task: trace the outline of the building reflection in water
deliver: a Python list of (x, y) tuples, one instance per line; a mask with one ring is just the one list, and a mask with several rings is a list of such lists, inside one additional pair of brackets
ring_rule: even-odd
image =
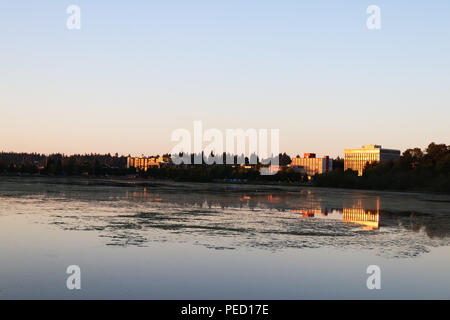
[(312, 218), (316, 216), (317, 215), (328, 216), (328, 210), (327, 208), (317, 207), (316, 208), (296, 209), (290, 210), (294, 213), (303, 215), (301, 216), (307, 218)]
[(379, 229), (380, 225), (380, 200), (378, 196), (376, 199), (376, 209), (366, 209), (365, 203), (361, 200), (360, 200), (350, 208), (343, 207), (343, 223), (353, 223), (361, 225), (362, 229), (366, 230), (370, 230)]
[[(66, 197), (77, 205), (84, 205), (84, 200), (89, 199), (89, 210), (81, 217), (78, 212), (66, 216), (57, 214), (53, 223), (67, 230), (93, 230), (109, 240), (108, 245), (128, 246), (132, 245), (145, 246), (152, 242), (183, 242), (190, 241), (208, 248), (220, 250), (242, 247), (275, 250), (283, 248), (350, 247), (362, 247), (369, 241), (372, 248), (377, 248), (384, 254), (391, 257), (407, 256), (414, 257), (426, 252), (431, 247), (450, 243), (450, 219), (447, 213), (427, 211), (431, 204), (425, 203), (415, 211), (391, 211), (396, 202), (368, 192), (349, 192), (334, 194), (317, 191), (318, 195), (302, 188), (295, 192), (258, 190), (253, 185), (251, 190), (230, 189), (217, 191), (203, 190), (161, 190), (154, 188), (137, 188), (115, 189), (93, 197), (91, 192), (67, 193)], [(411, 248), (412, 238), (420, 244)], [(383, 233), (380, 238), (378, 230), (383, 226)], [(442, 209), (442, 203), (433, 206)], [(109, 201), (97, 201), (102, 198)]]
[(348, 200), (343, 200), (341, 208), (332, 208), (329, 210), (325, 203), (319, 198), (314, 198), (309, 195), (305, 198), (301, 199), (287, 195), (279, 194), (268, 194), (264, 195), (252, 194), (242, 194), (230, 197), (214, 196), (206, 194), (186, 197), (181, 194), (176, 195), (172, 194), (158, 193), (147, 192), (146, 188), (140, 191), (126, 192), (126, 197), (135, 200), (141, 200), (159, 202), (165, 202), (173, 204), (181, 204), (185, 206), (191, 206), (207, 208), (216, 207), (225, 208), (232, 207), (247, 208), (251, 209), (259, 207), (264, 207), (280, 211), (288, 211), (300, 215), (305, 218), (320, 218), (341, 220), (344, 224), (355, 224), (360, 226), (364, 230), (375, 230), (380, 228), (380, 197), (368, 199)]
[(348, 202), (343, 204), (342, 210), (338, 209), (332, 209), (330, 216), (327, 207), (318, 205), (301, 208), (292, 209), (291, 212), (298, 214), (305, 218), (324, 217), (335, 218), (336, 215), (342, 215), (342, 221), (347, 224), (355, 224), (360, 225), (363, 230), (374, 230), (380, 228), (380, 199), (377, 197), (375, 201), (359, 200), (355, 202)]

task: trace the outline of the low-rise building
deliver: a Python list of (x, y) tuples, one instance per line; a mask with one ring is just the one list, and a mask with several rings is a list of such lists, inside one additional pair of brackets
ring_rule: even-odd
[(382, 163), (393, 160), (398, 160), (400, 157), (400, 150), (390, 149), (385, 149), (380, 145), (365, 145), (360, 149), (344, 149), (344, 170), (350, 169), (358, 172), (358, 175), (362, 176), (365, 166), (369, 163), (376, 163), (374, 162)]
[(146, 171), (150, 168), (159, 168), (163, 165), (165, 165), (169, 164), (171, 160), (170, 157), (143, 157), (145, 156), (139, 157), (129, 157), (131, 156), (127, 157), (127, 168), (133, 167), (142, 170)]
[(328, 157), (330, 156), (325, 156), (322, 158), (316, 158), (316, 154), (312, 153), (305, 153), (303, 158), (299, 157), (293, 158), (291, 164), (292, 167), (303, 167), (306, 174), (310, 177), (316, 174), (320, 174), (331, 171), (333, 167), (333, 160)]

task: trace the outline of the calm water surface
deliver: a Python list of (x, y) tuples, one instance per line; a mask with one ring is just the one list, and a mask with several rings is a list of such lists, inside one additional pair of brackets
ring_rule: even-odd
[[(331, 299), (450, 298), (450, 196), (330, 189), (237, 185), (170, 183), (129, 184), (120, 186), (100, 181), (26, 178), (0, 178), (0, 299), (92, 299)], [(66, 267), (74, 264), (80, 266), (82, 275), (82, 289), (69, 291), (66, 287)], [(366, 269), (370, 264), (381, 267), (381, 290), (368, 290)]]

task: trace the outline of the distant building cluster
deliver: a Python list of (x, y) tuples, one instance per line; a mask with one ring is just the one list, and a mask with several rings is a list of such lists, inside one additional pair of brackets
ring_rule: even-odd
[[(344, 149), (344, 170), (350, 169), (359, 173), (357, 174), (361, 176), (367, 164), (378, 163), (382, 163), (393, 160), (398, 160), (400, 157), (400, 150), (386, 149), (379, 145), (371, 144), (373, 145), (365, 145), (358, 149)], [(287, 165), (278, 167), (274, 170), (281, 171), (288, 168), (306, 175), (310, 178), (317, 174), (321, 174), (329, 172), (333, 170), (333, 160), (329, 156), (317, 157), (315, 153), (304, 153), (303, 157), (298, 156), (291, 159), (291, 163)], [(144, 157), (135, 157), (127, 156), (127, 168), (134, 168), (146, 171), (151, 168), (160, 168), (164, 166), (173, 166), (172, 161), (170, 156)], [(250, 165), (242, 164), (241, 167), (248, 169), (254, 168), (254, 165)]]
[[(203, 159), (203, 154), (193, 154), (187, 155), (191, 162), (175, 165), (169, 154), (148, 157), (144, 156), (139, 157), (112, 155), (91, 154), (67, 156), (60, 154), (53, 154), (48, 156), (39, 154), (13, 153), (0, 152), (0, 172), (27, 172), (40, 174), (41, 169), (50, 174), (81, 174), (85, 175), (114, 174), (134, 174), (138, 171), (147, 171), (153, 168), (178, 168), (188, 169), (197, 165), (195, 159), (200, 158), (199, 164), (214, 163)], [(304, 153), (303, 157), (290, 158), (286, 153), (279, 154), (279, 165), (268, 165), (258, 160), (254, 161), (243, 155), (223, 155), (223, 162), (226, 163), (225, 158), (230, 156), (233, 160), (229, 166), (236, 168), (239, 174), (253, 173), (253, 171), (259, 171), (263, 168), (267, 168), (270, 173), (285, 172), (296, 172), (301, 174), (302, 180), (306, 178), (310, 179), (314, 176), (330, 172), (337, 168), (356, 171), (360, 177), (368, 164), (381, 163), (398, 160), (400, 156), (400, 150), (382, 148), (379, 144), (363, 145), (360, 149), (344, 149), (344, 162), (340, 159), (333, 160), (329, 156), (317, 157), (315, 153)]]
[(389, 149), (385, 149), (380, 145), (365, 145), (360, 149), (344, 149), (344, 170), (350, 169), (358, 172), (358, 175), (362, 175), (365, 167), (367, 163), (384, 163), (393, 160), (398, 160), (400, 157), (400, 150)]

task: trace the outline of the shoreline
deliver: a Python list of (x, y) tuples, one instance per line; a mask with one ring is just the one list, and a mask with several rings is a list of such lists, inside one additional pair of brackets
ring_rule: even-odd
[[(450, 196), (448, 193), (440, 192), (404, 190), (393, 190), (344, 188), (340, 187), (321, 187), (303, 183), (298, 184), (281, 182), (280, 183), (272, 182), (238, 181), (234, 182), (226, 181), (211, 181), (207, 182), (189, 181), (180, 181), (168, 179), (159, 179), (119, 176), (97, 177), (75, 176), (59, 176), (37, 175), (8, 175), (0, 174), (0, 180), (7, 178), (13, 180), (27, 180), (31, 182), (33, 180), (42, 180), (42, 182), (56, 184), (101, 186), (120, 187), (143, 187), (160, 188), (166, 190), (175, 189), (179, 191), (193, 192), (204, 191), (215, 192), (213, 191), (242, 192), (248, 191), (255, 192), (294, 192), (300, 189), (337, 190), (376, 193), (389, 193), (421, 195)], [(214, 186), (214, 190), (207, 190), (206, 186)], [(34, 181), (38, 183), (41, 181)]]

